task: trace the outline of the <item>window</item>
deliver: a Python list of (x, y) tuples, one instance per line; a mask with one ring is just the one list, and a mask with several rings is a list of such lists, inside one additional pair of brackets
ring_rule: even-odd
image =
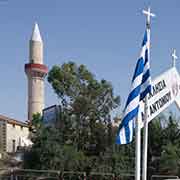
[(12, 143), (12, 152), (15, 153), (15, 149), (16, 145), (15, 144), (15, 140), (13, 138)]

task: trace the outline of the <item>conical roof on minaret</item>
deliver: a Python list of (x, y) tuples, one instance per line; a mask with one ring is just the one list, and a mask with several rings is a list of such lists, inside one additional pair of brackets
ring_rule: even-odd
[(39, 28), (37, 23), (35, 23), (32, 33), (31, 39), (29, 40), (35, 41), (42, 42), (41, 34), (40, 33)]

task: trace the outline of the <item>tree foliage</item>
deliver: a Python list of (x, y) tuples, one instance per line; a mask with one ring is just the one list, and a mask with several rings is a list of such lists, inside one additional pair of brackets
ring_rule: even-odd
[(160, 174), (175, 175), (179, 175), (180, 177), (180, 162), (179, 164), (180, 156), (180, 138), (179, 134), (180, 132), (179, 125), (176, 118), (170, 113), (167, 117), (167, 118), (164, 116), (160, 116), (151, 122), (149, 126), (149, 131), (148, 160), (148, 164), (149, 176), (153, 174)]
[(77, 145), (77, 148), (82, 150), (91, 145), (95, 145), (98, 153), (103, 149), (104, 143), (108, 142), (103, 138), (103, 139), (99, 136), (99, 132), (101, 132), (102, 137), (107, 137), (102, 134), (109, 129), (110, 131), (110, 126), (103, 126), (106, 124), (110, 124), (110, 116), (112, 111), (119, 106), (120, 100), (119, 96), (115, 96), (113, 90), (111, 83), (103, 79), (99, 81), (95, 79), (94, 75), (83, 65), (77, 65), (73, 62), (68, 62), (70, 63), (65, 63), (61, 66), (54, 66), (50, 71), (48, 77), (48, 81), (52, 86), (59, 99), (62, 111), (60, 120), (64, 123), (63, 129), (64, 141), (71, 141), (72, 143)]

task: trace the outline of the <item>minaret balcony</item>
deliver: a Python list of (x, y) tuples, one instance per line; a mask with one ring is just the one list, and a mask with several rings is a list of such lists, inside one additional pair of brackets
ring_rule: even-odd
[(42, 64), (27, 63), (29, 64), (25, 64), (25, 71), (28, 76), (34, 77), (38, 77), (42, 78), (46, 76), (48, 72), (48, 69), (46, 65)]

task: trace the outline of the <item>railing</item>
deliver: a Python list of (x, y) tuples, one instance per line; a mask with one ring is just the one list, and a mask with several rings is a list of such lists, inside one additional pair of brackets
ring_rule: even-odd
[(151, 178), (151, 180), (179, 180), (179, 177), (178, 176), (168, 175), (152, 175)]
[[(127, 173), (123, 172), (119, 174), (109, 173), (92, 172), (89, 174), (85, 173), (87, 172), (82, 172), (64, 171), (62, 172), (54, 170), (41, 170), (21, 169), (0, 169), (0, 180), (134, 180), (134, 173)], [(169, 180), (171, 179), (176, 180), (174, 179), (179, 180), (179, 177), (177, 176), (163, 175), (152, 175), (151, 178), (151, 180)]]
[(59, 171), (45, 170), (41, 170), (21, 169), (0, 169), (0, 180), (123, 180), (130, 180), (134, 179), (134, 175), (133, 174), (129, 174), (123, 173), (120, 175), (116, 175), (113, 173), (106, 173), (92, 172), (89, 174), (88, 174), (85, 172), (80, 172), (66, 171), (61, 172)]

